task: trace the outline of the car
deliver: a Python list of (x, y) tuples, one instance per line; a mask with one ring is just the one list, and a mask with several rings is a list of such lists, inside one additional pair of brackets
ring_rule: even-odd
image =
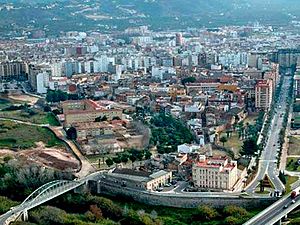
[(157, 188), (158, 193), (159, 192), (163, 191), (163, 188), (161, 187), (159, 188)]
[(286, 205), (285, 204), (284, 209), (288, 208), (288, 205)]
[(295, 202), (294, 198), (292, 201), (292, 204), (296, 203)]

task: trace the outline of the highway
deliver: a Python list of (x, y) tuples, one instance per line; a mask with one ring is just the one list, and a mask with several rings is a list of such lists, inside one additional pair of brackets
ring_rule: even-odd
[[(247, 222), (243, 224), (246, 225), (262, 225), (260, 224), (268, 225), (272, 225), (279, 221), (279, 220), (283, 218), (297, 207), (300, 205), (300, 195), (298, 195), (295, 199), (295, 203), (292, 203), (292, 198), (291, 200), (290, 195), (287, 195), (261, 212), (250, 220)], [(299, 187), (295, 190), (299, 193)]]
[(284, 186), (278, 177), (277, 160), (279, 145), (278, 143), (279, 139), (279, 134), (282, 127), (283, 122), (283, 118), (287, 107), (286, 99), (288, 96), (288, 91), (290, 87), (291, 83), (291, 76), (285, 76), (282, 87), (280, 92), (280, 96), (277, 104), (275, 107), (275, 111), (270, 127), (268, 134), (267, 142), (261, 154), (259, 161), (259, 165), (257, 174), (253, 181), (250, 183), (246, 189), (246, 191), (250, 194), (254, 193), (256, 188), (259, 184), (260, 180), (262, 180), (265, 176), (267, 174), (273, 184), (275, 189), (281, 192), (284, 190)]

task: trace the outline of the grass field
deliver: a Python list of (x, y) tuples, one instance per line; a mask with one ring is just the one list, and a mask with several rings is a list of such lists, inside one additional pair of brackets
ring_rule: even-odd
[(288, 154), (291, 155), (300, 155), (300, 137), (298, 136), (290, 136), (289, 141), (289, 145)]
[(36, 142), (42, 141), (47, 147), (60, 146), (60, 147), (64, 146), (62, 142), (56, 138), (52, 132), (45, 128), (20, 124), (8, 121), (0, 121), (0, 148), (23, 149), (34, 147), (36, 146)]
[(264, 194), (265, 195), (270, 193), (270, 191), (265, 190), (262, 192), (260, 192), (259, 188), (255, 190), (255, 193), (260, 194)]
[(299, 166), (297, 162), (299, 158), (292, 157), (288, 157), (287, 159), (287, 163), (286, 170), (291, 171), (295, 171), (300, 172), (300, 164)]
[(0, 110), (9, 106), (10, 106), (14, 104), (20, 104), (25, 103), (20, 101), (19, 101), (8, 98), (6, 95), (0, 94)]
[[(239, 153), (243, 145), (243, 140), (240, 140), (240, 139), (237, 132), (232, 132), (230, 137), (225, 144), (224, 147), (228, 148), (234, 152), (236, 158), (237, 157), (239, 156)], [(244, 124), (248, 124), (247, 123), (254, 125), (252, 124), (255, 124), (256, 120), (258, 117), (258, 115), (250, 115), (244, 120)], [(221, 134), (221, 136), (225, 136), (227, 138), (226, 132), (225, 132)], [(221, 143), (220, 143), (221, 145), (223, 144)]]
[(247, 117), (244, 121), (244, 124), (247, 124), (248, 123), (253, 125), (253, 123), (254, 125), (258, 117), (258, 115), (250, 115), (248, 116)]
[(286, 188), (286, 193), (292, 192), (291, 191), (291, 185), (296, 182), (299, 178), (294, 176), (286, 176), (286, 181), (287, 181), (285, 186)]
[[(243, 144), (243, 141), (239, 139), (237, 132), (233, 132), (230, 137), (224, 145), (225, 148), (229, 148), (230, 149), (234, 152), (235, 156), (238, 156)], [(226, 137), (226, 134), (221, 135)], [(222, 146), (222, 143), (221, 144)]]
[(58, 126), (60, 125), (58, 121), (56, 119), (53, 114), (50, 113), (46, 113), (40, 110), (36, 110), (35, 108), (34, 112), (37, 114), (31, 115), (30, 115), (22, 110), (8, 111), (0, 111), (0, 117), (5, 118), (13, 119), (23, 121), (29, 122), (37, 124), (48, 124), (52, 126)]

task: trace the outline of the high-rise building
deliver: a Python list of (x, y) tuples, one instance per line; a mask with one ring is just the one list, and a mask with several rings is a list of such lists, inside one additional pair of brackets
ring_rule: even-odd
[(47, 90), (49, 86), (49, 81), (50, 79), (49, 72), (45, 71), (45, 68), (33, 67), (35, 66), (31, 65), (28, 78), (30, 84), (33, 90), (34, 91), (40, 94), (44, 94), (47, 93)]
[(183, 44), (183, 38), (182, 33), (176, 33), (176, 46), (182, 46)]
[(272, 102), (273, 94), (273, 86), (271, 78), (266, 80), (258, 80), (255, 87), (255, 106), (257, 109), (268, 110), (269, 110), (270, 107)]
[(300, 75), (298, 74), (294, 76), (294, 88), (295, 96), (298, 97), (300, 96)]

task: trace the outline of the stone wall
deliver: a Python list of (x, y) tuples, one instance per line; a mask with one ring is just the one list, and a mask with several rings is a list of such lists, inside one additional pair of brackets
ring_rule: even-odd
[[(169, 193), (140, 191), (123, 187), (118, 186), (111, 184), (101, 182), (94, 183), (89, 186), (92, 187), (94, 193), (107, 195), (114, 196), (120, 196), (134, 200), (145, 204), (166, 206), (182, 208), (194, 208), (200, 205), (210, 205), (217, 208), (222, 208), (228, 205), (235, 205), (243, 207), (247, 209), (252, 208), (256, 208), (267, 207), (273, 203), (278, 199), (274, 198), (259, 198), (241, 197), (237, 195), (227, 195), (215, 193)], [(97, 185), (97, 191), (95, 189)]]

